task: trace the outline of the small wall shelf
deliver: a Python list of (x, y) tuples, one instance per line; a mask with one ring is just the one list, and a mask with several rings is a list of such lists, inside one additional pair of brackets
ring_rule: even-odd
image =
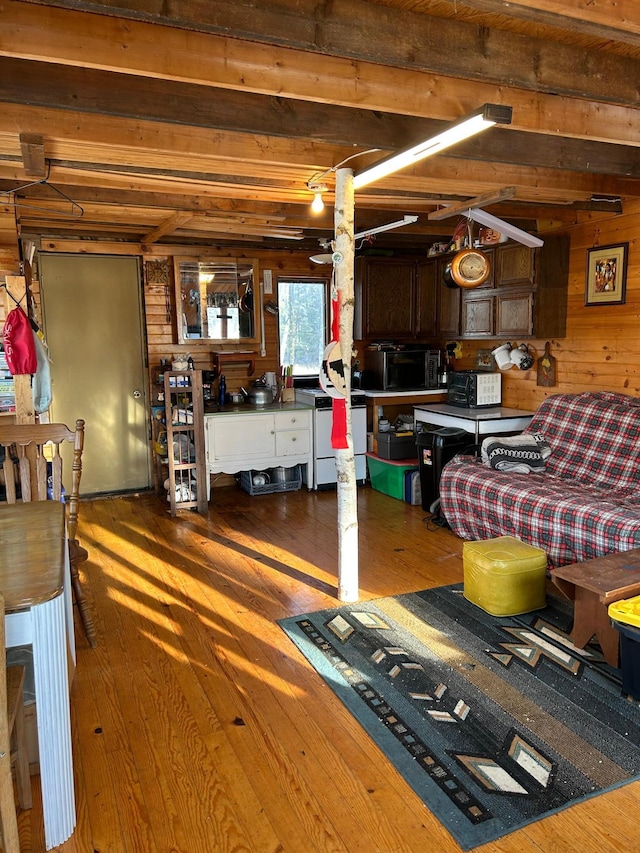
[(217, 377), (223, 372), (223, 366), (226, 364), (234, 364), (247, 363), (247, 376), (251, 376), (255, 371), (255, 357), (256, 353), (253, 351), (213, 351), (212, 354), (213, 367)]

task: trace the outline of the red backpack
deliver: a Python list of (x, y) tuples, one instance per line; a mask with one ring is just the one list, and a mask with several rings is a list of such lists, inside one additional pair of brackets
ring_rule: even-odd
[(10, 311), (6, 318), (3, 333), (3, 343), (8, 367), (12, 375), (29, 374), (37, 373), (37, 358), (32, 327), (23, 309), (18, 306)]

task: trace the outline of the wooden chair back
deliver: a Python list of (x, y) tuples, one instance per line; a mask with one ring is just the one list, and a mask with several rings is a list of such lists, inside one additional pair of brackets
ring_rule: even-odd
[(88, 551), (78, 543), (77, 534), (79, 506), (79, 493), (82, 468), (82, 455), (84, 444), (84, 420), (78, 418), (73, 431), (62, 423), (0, 425), (0, 449), (4, 448), (4, 459), (0, 473), (4, 474), (5, 502), (9, 503), (37, 501), (50, 499), (61, 500), (63, 495), (63, 461), (60, 449), (64, 441), (73, 444), (73, 458), (70, 490), (65, 491), (64, 498), (67, 511), (67, 533), (72, 587), (86, 636), (92, 648), (96, 646), (96, 633), (90, 608), (80, 581), (79, 565), (88, 559)]
[(73, 457), (71, 487), (65, 494), (65, 502), (68, 509), (67, 522), (68, 539), (75, 540), (78, 522), (80, 484), (82, 469), (82, 455), (84, 444), (84, 420), (77, 419), (74, 431), (62, 423), (0, 425), (0, 446), (4, 448), (5, 456), (2, 468), (6, 493), (6, 502), (11, 503), (21, 500), (25, 502), (51, 499), (61, 500), (63, 492), (63, 460), (59, 450), (63, 442), (73, 443)]

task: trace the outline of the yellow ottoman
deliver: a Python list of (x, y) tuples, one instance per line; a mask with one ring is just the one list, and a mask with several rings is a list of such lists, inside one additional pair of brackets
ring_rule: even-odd
[(464, 597), (490, 614), (496, 616), (510, 616), (542, 608), (546, 605), (546, 582), (547, 556), (543, 550), (522, 542), (514, 537), (506, 536), (482, 541), (464, 541), (463, 548)]

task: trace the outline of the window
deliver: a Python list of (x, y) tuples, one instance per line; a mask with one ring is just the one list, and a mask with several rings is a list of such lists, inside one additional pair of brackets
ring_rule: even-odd
[(292, 366), (294, 376), (303, 377), (318, 376), (325, 347), (328, 340), (328, 282), (323, 279), (306, 280), (296, 279), (280, 279), (278, 283), (278, 294), (280, 349), (280, 361), (283, 366)]

